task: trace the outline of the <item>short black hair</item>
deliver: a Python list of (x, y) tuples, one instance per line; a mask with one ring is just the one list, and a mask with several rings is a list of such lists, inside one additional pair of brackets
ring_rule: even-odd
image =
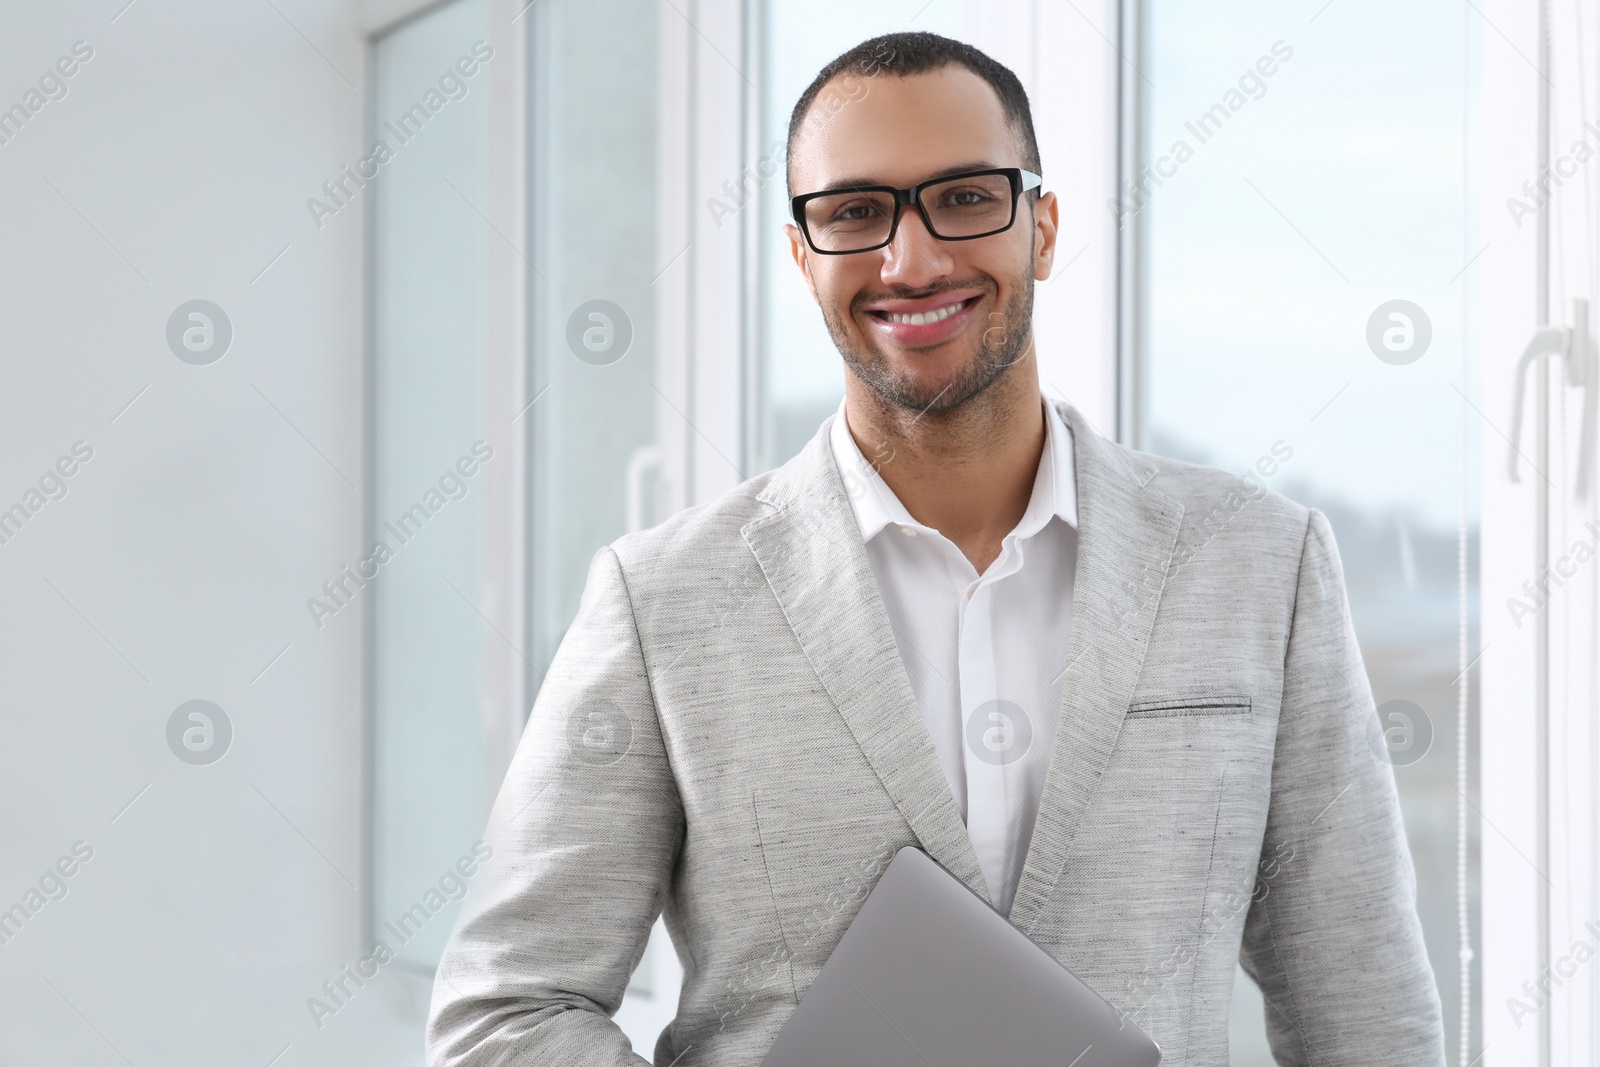
[[(789, 120), (786, 153), (786, 181), (791, 199), (794, 194), (790, 161), (802, 128), (822, 89), (834, 78), (855, 70), (866, 76), (881, 74), (903, 77), (933, 71), (952, 64), (964, 67), (981, 77), (997, 94), (1008, 123), (1021, 141), (1024, 168), (1040, 174), (1042, 168), (1027, 94), (1013, 71), (971, 45), (932, 33), (919, 31), (891, 33), (863, 41), (826, 64), (799, 98)], [(1037, 199), (1040, 190), (1034, 189), (1031, 194)]]

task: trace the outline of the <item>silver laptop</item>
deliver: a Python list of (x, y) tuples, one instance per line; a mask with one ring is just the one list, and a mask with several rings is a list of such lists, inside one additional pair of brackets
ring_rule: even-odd
[(762, 1061), (763, 1067), (1082, 1067), (1154, 1067), (1161, 1059), (1160, 1048), (1137, 1026), (919, 848), (900, 848)]

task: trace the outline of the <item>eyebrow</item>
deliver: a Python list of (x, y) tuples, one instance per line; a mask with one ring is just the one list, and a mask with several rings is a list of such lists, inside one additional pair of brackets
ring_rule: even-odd
[[(824, 192), (848, 191), (866, 186), (881, 186), (894, 184), (869, 176), (843, 178), (815, 191)], [(1001, 165), (985, 160), (978, 160), (959, 163), (942, 169), (926, 177), (922, 181), (929, 181), (969, 171), (994, 169)]]

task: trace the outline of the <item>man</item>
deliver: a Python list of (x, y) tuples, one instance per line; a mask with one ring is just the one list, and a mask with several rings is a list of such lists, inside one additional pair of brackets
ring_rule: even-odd
[[(1033, 281), (1050, 276), (1059, 205), (1044, 192), (1027, 98), (1013, 74), (970, 46), (920, 32), (867, 41), (826, 67), (796, 106), (789, 130), (793, 254), (847, 366), (845, 401), (794, 460), (651, 530), (621, 538), (595, 555), (581, 608), (553, 662), (490, 820), (494, 852), (439, 968), (428, 1035), (431, 1064), (641, 1065), (612, 1016), (662, 910), (685, 972), (677, 1016), (653, 1050), (661, 1067), (758, 1065), (896, 848), (918, 845), (1147, 1030), (1173, 1065), (1223, 1065), (1236, 960), (1264, 991), (1273, 1053), (1283, 1065), (1443, 1065), (1441, 1011), (1415, 911), (1415, 886), (1391, 771), (1364, 740), (1374, 707), (1345, 602), (1338, 552), (1324, 516), (1225, 472), (1139, 454), (1100, 437), (1073, 406), (1041, 397), (1031, 331)], [(845, 106), (813, 111), (822, 91), (853, 78)]]

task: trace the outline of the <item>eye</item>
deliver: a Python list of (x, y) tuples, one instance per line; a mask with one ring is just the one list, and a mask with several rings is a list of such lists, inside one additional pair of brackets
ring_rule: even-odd
[(828, 222), (859, 222), (882, 217), (884, 213), (881, 206), (871, 201), (857, 200), (838, 205), (828, 217)]
[(995, 198), (986, 190), (974, 187), (962, 187), (942, 191), (939, 197), (939, 206), (944, 207), (964, 208), (979, 207), (994, 202)]

